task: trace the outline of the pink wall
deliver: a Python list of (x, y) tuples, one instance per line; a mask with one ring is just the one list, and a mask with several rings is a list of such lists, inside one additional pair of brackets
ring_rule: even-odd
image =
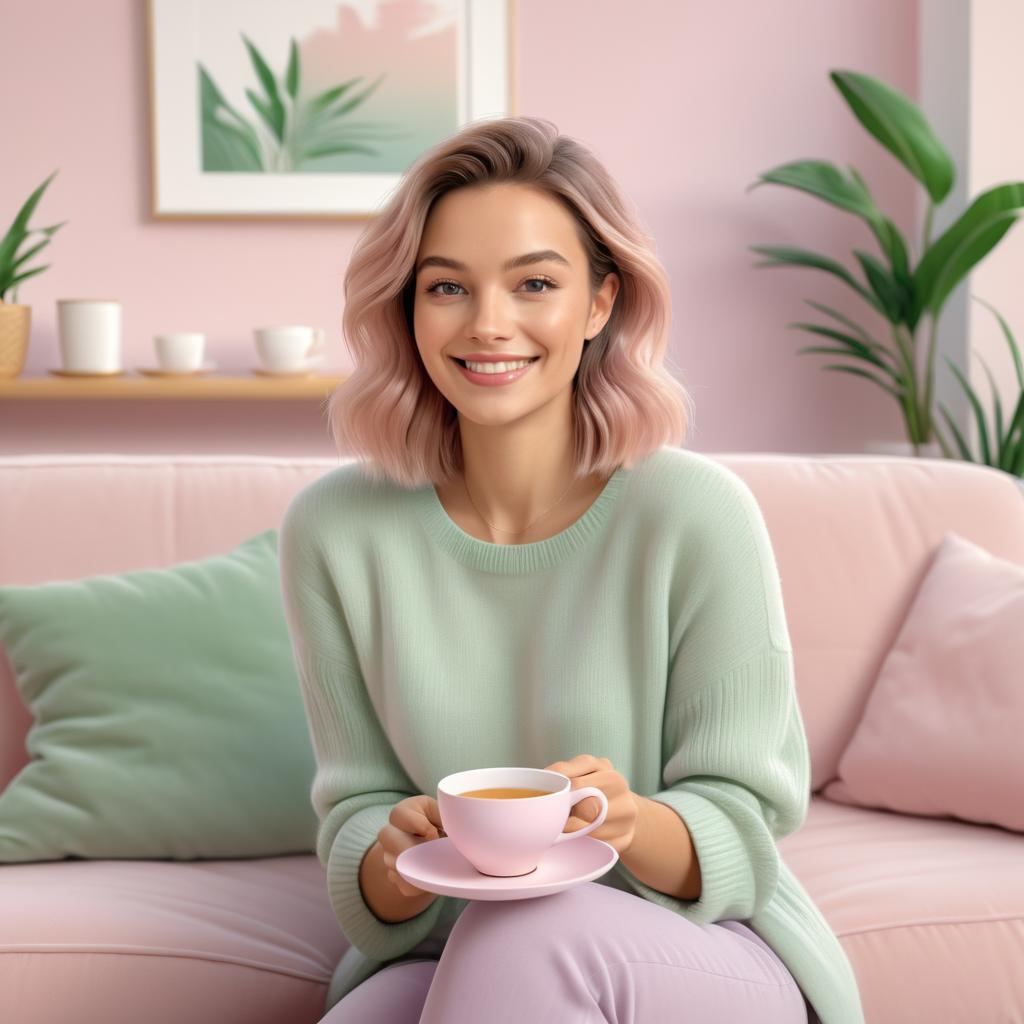
[[(543, 115), (594, 149), (638, 205), (673, 281), (672, 360), (697, 402), (697, 422), (688, 446), (701, 450), (861, 451), (869, 440), (903, 438), (895, 401), (867, 380), (820, 369), (827, 356), (794, 354), (815, 339), (784, 324), (818, 317), (804, 297), (838, 308), (883, 334), (881, 320), (840, 283), (822, 272), (753, 268), (752, 243), (792, 244), (828, 253), (854, 267), (852, 248), (876, 249), (861, 222), (808, 196), (773, 186), (743, 192), (761, 171), (794, 159), (816, 157), (859, 168), (879, 202), (905, 233), (912, 234), (915, 187), (905, 170), (860, 127), (826, 76), (835, 67), (870, 73), (915, 98), (917, 91), (917, 2), (777, 0), (771, 3), (634, 0), (625, 18), (620, 0), (517, 0), (517, 113)], [(344, 374), (350, 366), (340, 329), (342, 275), (361, 222), (168, 222), (149, 219), (149, 116), (144, 6), (141, 0), (36, 0), (7, 6), (0, 35), (0, 94), (5, 95), (4, 156), (0, 179), (0, 230), (5, 230), (20, 204), (54, 168), (60, 168), (33, 220), (35, 226), (69, 220), (43, 253), (52, 268), (25, 283), (18, 300), (33, 306), (33, 334), (25, 372), (38, 375), (59, 364), (55, 300), (59, 297), (116, 297), (124, 304), (124, 367), (153, 366), (152, 336), (163, 329), (205, 330), (209, 356), (223, 369), (246, 373), (255, 364), (251, 327), (274, 322), (317, 323), (327, 328), (331, 354), (323, 369)], [(111, 451), (331, 454), (332, 449), (318, 402), (0, 402), (0, 452)]]

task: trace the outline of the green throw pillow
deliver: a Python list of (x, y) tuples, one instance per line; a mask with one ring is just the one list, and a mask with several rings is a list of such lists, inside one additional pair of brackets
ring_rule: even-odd
[(35, 718), (25, 744), (32, 759), (0, 794), (0, 863), (83, 858), (149, 858), (196, 859), (260, 857), (314, 852), (317, 821), (310, 799), (315, 763), (280, 592), (276, 529), (268, 529), (221, 555), (171, 566), (28, 586), (0, 586), (0, 633), (23, 699)]

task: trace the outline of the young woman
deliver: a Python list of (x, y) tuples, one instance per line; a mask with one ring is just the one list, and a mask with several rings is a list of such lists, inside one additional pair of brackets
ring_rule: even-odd
[[(346, 272), (344, 326), (356, 370), (330, 398), (330, 423), (338, 449), (359, 455), (297, 492), (280, 530), (281, 585), (318, 767), (310, 796), (320, 821), (317, 844), (331, 903), (350, 946), (333, 974), (324, 1022), (455, 1024), (587, 1021), (863, 1024), (853, 971), (829, 926), (779, 856), (774, 840), (798, 829), (807, 811), (810, 769), (778, 573), (764, 521), (750, 488), (719, 462), (678, 447), (691, 418), (689, 395), (663, 366), (670, 301), (664, 269), (612, 178), (591, 152), (541, 118), (513, 117), (474, 122), (420, 158), (357, 243)], [(438, 895), (413, 885), (395, 870), (399, 853), (446, 838), (435, 798), (439, 779), (458, 770), (495, 766), (547, 767), (607, 796), (607, 819), (589, 835), (615, 848), (617, 863), (594, 880), (570, 865), (561, 891), (530, 897), (530, 877), (508, 880), (507, 899)], [(598, 814), (593, 798), (578, 803), (564, 830), (581, 829)]]

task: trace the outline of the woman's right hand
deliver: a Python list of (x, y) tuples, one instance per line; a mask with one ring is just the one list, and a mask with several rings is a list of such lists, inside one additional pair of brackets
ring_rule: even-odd
[(424, 794), (403, 799), (392, 808), (388, 823), (378, 832), (378, 840), (382, 849), (382, 859), (385, 866), (387, 880), (403, 895), (409, 897), (423, 895), (427, 892), (409, 883), (394, 869), (397, 856), (407, 849), (445, 836), (436, 799)]

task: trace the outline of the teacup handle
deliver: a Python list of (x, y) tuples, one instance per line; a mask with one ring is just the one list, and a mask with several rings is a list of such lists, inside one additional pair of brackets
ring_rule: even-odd
[(325, 332), (323, 328), (318, 327), (314, 329), (314, 335), (313, 340), (306, 354), (307, 361), (316, 361), (323, 357), (326, 348), (325, 339)]
[(556, 844), (565, 841), (579, 838), (588, 834), (601, 825), (607, 816), (608, 804), (607, 798), (603, 791), (595, 787), (583, 787), (572, 793), (573, 798), (571, 807), (574, 807), (588, 797), (595, 797), (600, 801), (601, 808), (596, 819), (583, 828), (570, 833), (562, 832), (554, 839)]

